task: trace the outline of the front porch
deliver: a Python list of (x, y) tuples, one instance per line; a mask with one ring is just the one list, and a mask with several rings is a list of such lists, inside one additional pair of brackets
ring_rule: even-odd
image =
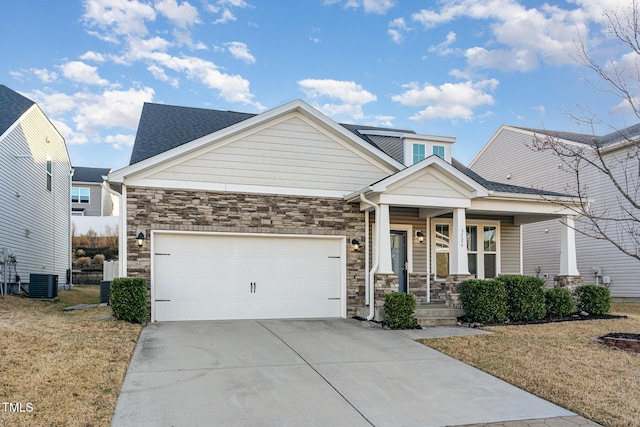
[(364, 318), (380, 320), (385, 293), (408, 292), (415, 295), (418, 303), (416, 314), (423, 325), (444, 324), (455, 324), (457, 316), (462, 315), (458, 287), (461, 282), (470, 278), (491, 278), (504, 274), (523, 274), (521, 225), (555, 218), (564, 224), (561, 245), (561, 268), (557, 275), (564, 277), (578, 277), (574, 232), (572, 228), (574, 212), (543, 196), (524, 192), (523, 188), (502, 185), (500, 192), (488, 189), (473, 179), (438, 157), (427, 159), (346, 198), (349, 202), (359, 203), (364, 216), (366, 234), (359, 241), (364, 242), (366, 278), (364, 304), (358, 304), (358, 315)]

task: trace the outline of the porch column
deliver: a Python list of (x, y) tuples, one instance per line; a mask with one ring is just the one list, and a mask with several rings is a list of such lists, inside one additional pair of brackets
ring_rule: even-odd
[(453, 228), (450, 239), (450, 253), (451, 257), (450, 264), (450, 275), (469, 275), (467, 252), (466, 223), (466, 216), (464, 208), (455, 208), (453, 211)]
[(389, 205), (380, 203), (379, 207), (380, 219), (376, 218), (378, 232), (379, 256), (379, 263), (377, 273), (380, 274), (394, 274), (392, 269), (391, 254), (390, 222)]
[(565, 215), (562, 217), (561, 246), (559, 276), (578, 276), (580, 275), (577, 268), (577, 263), (575, 237), (575, 229), (574, 216), (570, 215)]

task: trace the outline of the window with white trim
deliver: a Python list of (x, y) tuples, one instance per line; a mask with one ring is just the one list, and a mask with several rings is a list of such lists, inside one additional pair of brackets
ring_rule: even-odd
[(414, 164), (421, 161), (425, 158), (425, 145), (423, 144), (413, 144), (413, 161), (412, 163)]
[[(480, 279), (496, 277), (500, 269), (499, 262), (499, 221), (468, 220), (466, 228), (467, 238), (467, 256), (469, 272)], [(444, 220), (443, 222), (434, 223), (433, 230), (434, 235), (433, 250), (435, 254), (432, 267), (437, 277), (442, 278), (449, 274), (450, 233), (451, 221)]]
[(444, 146), (434, 145), (432, 148), (432, 154), (436, 155), (443, 159), (445, 158), (445, 148)]
[(71, 190), (71, 199), (72, 203), (79, 203), (86, 204), (90, 203), (90, 188), (86, 187), (73, 187)]

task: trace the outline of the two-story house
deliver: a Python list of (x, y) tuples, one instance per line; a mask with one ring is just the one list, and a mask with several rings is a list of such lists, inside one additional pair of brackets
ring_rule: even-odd
[(59, 288), (64, 289), (69, 283), (71, 263), (71, 208), (70, 204), (71, 188), (71, 167), (68, 153), (64, 139), (39, 106), (33, 101), (5, 86), (0, 84), (0, 201), (0, 283), (4, 284), (3, 291), (9, 290), (9, 284), (16, 283), (16, 274), (23, 283), (27, 283), (31, 273), (57, 275)]

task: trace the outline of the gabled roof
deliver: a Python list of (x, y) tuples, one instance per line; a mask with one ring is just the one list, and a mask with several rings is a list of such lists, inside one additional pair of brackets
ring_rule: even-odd
[(520, 129), (538, 134), (547, 135), (552, 137), (574, 142), (593, 146), (596, 144), (602, 147), (621, 142), (628, 141), (632, 141), (640, 137), (640, 123), (618, 130), (614, 131), (608, 134), (600, 136), (591, 134), (583, 134), (570, 132), (556, 131), (551, 130), (512, 126), (515, 128)]
[(73, 166), (74, 172), (72, 179), (73, 182), (80, 182), (101, 183), (104, 181), (103, 176), (107, 176), (112, 169), (106, 168), (101, 168), (85, 167)]
[[(258, 114), (187, 107), (161, 104), (145, 103), (142, 112), (130, 161), (131, 165), (215, 132), (256, 116)], [(344, 128), (377, 149), (386, 152), (384, 148), (380, 146), (369, 136), (359, 131), (382, 131), (415, 134), (415, 131), (349, 124), (339, 124)], [(396, 159), (401, 163), (401, 159)]]
[(0, 85), (0, 136), (27, 111), (35, 102), (10, 89), (4, 85)]

